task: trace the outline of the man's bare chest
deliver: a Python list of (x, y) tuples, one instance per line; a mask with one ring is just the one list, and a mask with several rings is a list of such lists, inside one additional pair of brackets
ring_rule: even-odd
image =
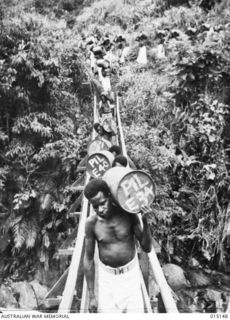
[(109, 221), (111, 222), (98, 220), (95, 230), (97, 241), (103, 243), (110, 243), (124, 241), (131, 236), (132, 232), (132, 225), (130, 221), (126, 220), (121, 220), (117, 219), (119, 220)]

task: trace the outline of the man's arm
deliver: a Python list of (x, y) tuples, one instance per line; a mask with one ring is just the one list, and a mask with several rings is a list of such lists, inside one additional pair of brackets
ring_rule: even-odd
[(148, 223), (147, 216), (152, 212), (150, 208), (148, 207), (143, 207), (140, 212), (142, 216), (143, 228), (142, 227), (139, 219), (137, 215), (134, 215), (134, 233), (140, 244), (142, 249), (146, 252), (150, 252), (152, 248), (152, 238), (149, 225)]
[(89, 311), (92, 312), (96, 312), (97, 310), (97, 302), (95, 296), (94, 288), (95, 280), (95, 271), (94, 258), (95, 244), (96, 242), (94, 234), (94, 224), (91, 218), (88, 218), (91, 220), (87, 220), (85, 230), (85, 243), (84, 264), (84, 273), (86, 278), (89, 294)]

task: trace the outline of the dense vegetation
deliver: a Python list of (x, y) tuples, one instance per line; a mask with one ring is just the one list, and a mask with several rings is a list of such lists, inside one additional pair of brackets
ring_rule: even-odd
[[(147, 170), (155, 179), (157, 186), (157, 198), (154, 208), (155, 215), (152, 222), (153, 235), (162, 245), (162, 259), (169, 262), (188, 263), (193, 256), (203, 265), (228, 271), (230, 223), (229, 188), (230, 153), (229, 142), (229, 114), (230, 98), (229, 91), (230, 69), (230, 14), (228, 1), (176, 1), (145, 0), (139, 1), (59, 1), (34, 1), (15, 1), (1, 3), (0, 72), (0, 183), (2, 191), (0, 197), (1, 240), (0, 247), (2, 257), (1, 266), (2, 274), (19, 272), (22, 277), (35, 269), (38, 262), (48, 268), (52, 256), (61, 240), (66, 237), (68, 227), (74, 223), (66, 213), (78, 194), (70, 187), (77, 177), (76, 169), (84, 151), (91, 128), (91, 111), (90, 99), (84, 99), (83, 83), (88, 73), (84, 53), (79, 46), (82, 33), (87, 36), (96, 31), (103, 36), (107, 32), (112, 38), (118, 33), (123, 33), (131, 45), (139, 32), (143, 31), (149, 35), (149, 49), (153, 48), (161, 41), (160, 34), (168, 38), (165, 42), (166, 56), (164, 60), (159, 60), (152, 53), (147, 67), (138, 67), (131, 57), (129, 62), (120, 69), (120, 73), (115, 82), (116, 88), (122, 95), (123, 104), (122, 117), (129, 154), (139, 168)], [(21, 265), (25, 271), (24, 275), (20, 271)]]
[[(1, 20), (0, 69), (1, 78), (0, 87), (0, 135), (1, 153), (0, 157), (1, 213), (1, 247), (6, 263), (2, 263), (2, 273), (19, 274), (22, 278), (28, 271), (33, 271), (34, 265), (39, 261), (48, 268), (50, 260), (59, 242), (72, 222), (67, 219), (66, 212), (77, 195), (71, 189), (71, 184), (77, 176), (75, 171), (88, 138), (88, 117), (81, 117), (81, 83), (84, 79), (84, 74), (77, 49), (77, 39), (74, 41), (64, 19), (49, 19), (35, 12), (33, 6), (25, 2), (26, 7), (22, 8), (20, 4), (13, 4), (8, 11), (4, 6), (4, 15)], [(81, 120), (81, 131), (76, 125)]]

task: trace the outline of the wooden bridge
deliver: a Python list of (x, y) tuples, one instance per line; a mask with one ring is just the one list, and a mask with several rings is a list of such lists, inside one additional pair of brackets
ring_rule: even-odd
[[(77, 190), (82, 192), (78, 199), (77, 199), (68, 212), (69, 215), (79, 217), (79, 223), (77, 228), (70, 237), (75, 238), (75, 248), (63, 248), (58, 251), (59, 256), (60, 255), (72, 256), (70, 265), (64, 272), (60, 278), (50, 290), (44, 299), (43, 305), (58, 307), (58, 313), (80, 312), (84, 313), (88, 312), (88, 293), (86, 281), (82, 273), (83, 265), (84, 241), (85, 224), (87, 217), (93, 213), (93, 210), (88, 201), (83, 195), (84, 186), (90, 181), (90, 176), (86, 169), (86, 159), (83, 159), (82, 163), (79, 164), (79, 167), (82, 172), (82, 176), (74, 183), (74, 186)], [(159, 287), (164, 306), (167, 313), (177, 313), (178, 311), (173, 296), (172, 291), (165, 278), (156, 254), (153, 247), (151, 251), (148, 255), (149, 264), (152, 270), (156, 282)], [(122, 150), (122, 154), (127, 157), (127, 154), (125, 142), (120, 115), (120, 99), (117, 94), (116, 99), (115, 121), (117, 125), (118, 131), (116, 138), (117, 144), (119, 144)], [(142, 273), (141, 275), (141, 287), (146, 313), (157, 312), (156, 308), (152, 308)], [(94, 123), (98, 121), (98, 110), (97, 97), (95, 93), (94, 98)], [(95, 265), (96, 271), (95, 284), (97, 289), (99, 281), (97, 271), (98, 254), (96, 249), (95, 256)], [(76, 303), (76, 289), (80, 290), (81, 294), (80, 302)], [(93, 129), (91, 139), (95, 139), (96, 132)], [(81, 207), (80, 211), (76, 212), (76, 208)]]

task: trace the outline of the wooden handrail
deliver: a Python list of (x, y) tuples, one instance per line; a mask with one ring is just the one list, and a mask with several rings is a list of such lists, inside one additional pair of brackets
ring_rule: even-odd
[[(93, 110), (94, 114), (94, 123), (98, 122), (99, 120), (99, 113), (97, 107), (97, 97), (95, 93), (94, 96), (94, 112)], [(95, 131), (93, 131), (93, 135), (92, 139), (96, 138), (95, 137)]]
[(146, 313), (152, 313), (152, 310), (148, 294), (144, 281), (142, 272), (141, 271), (140, 269), (140, 273), (141, 287), (142, 293), (144, 301), (145, 307), (144, 305)]
[(172, 295), (171, 290), (166, 280), (163, 272), (156, 254), (154, 249), (152, 246), (152, 249), (150, 253), (148, 253), (149, 258), (151, 267), (156, 281), (160, 289), (160, 291), (165, 308), (167, 313), (178, 313), (178, 310), (175, 302)]
[[(88, 290), (85, 276), (84, 275), (83, 285), (81, 301), (80, 309), (80, 313), (84, 313), (87, 312), (88, 304)], [(98, 116), (97, 99), (96, 95), (94, 95), (94, 123), (98, 122), (99, 117)], [(90, 204), (89, 211), (89, 215), (92, 215), (93, 211), (92, 207)], [(93, 132), (92, 139), (95, 139), (95, 129)], [(95, 252), (96, 254), (96, 251)], [(96, 280), (96, 277), (95, 278)]]
[(88, 295), (88, 291), (86, 279), (84, 276), (83, 285), (82, 294), (81, 298), (80, 313), (85, 313), (89, 310), (87, 310), (88, 306), (88, 302), (89, 298)]
[(120, 141), (122, 150), (124, 156), (127, 157), (127, 151), (126, 149), (124, 137), (123, 130), (120, 117), (120, 110), (119, 101), (119, 97), (117, 94), (117, 100), (116, 98), (117, 102), (116, 106), (117, 112), (117, 118), (119, 133), (120, 137)]

